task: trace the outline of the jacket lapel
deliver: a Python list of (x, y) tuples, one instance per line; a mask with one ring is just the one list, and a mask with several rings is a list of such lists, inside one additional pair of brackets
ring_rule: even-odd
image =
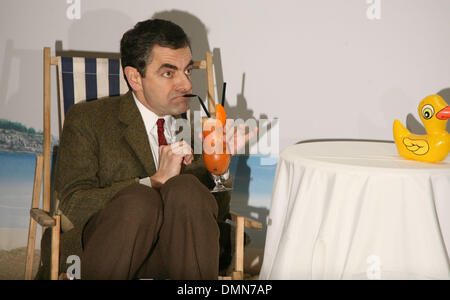
[(131, 90), (121, 98), (119, 120), (127, 126), (124, 132), (124, 138), (133, 150), (144, 167), (148, 175), (152, 176), (156, 171), (155, 163), (153, 159), (152, 151), (149, 144), (148, 137), (141, 115), (134, 101)]

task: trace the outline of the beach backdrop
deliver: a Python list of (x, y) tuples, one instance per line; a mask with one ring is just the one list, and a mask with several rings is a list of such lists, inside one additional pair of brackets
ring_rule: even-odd
[[(25, 259), (25, 248), (27, 243), (29, 220), (29, 213), (32, 198), (36, 159), (36, 154), (42, 153), (42, 133), (33, 128), (29, 128), (18, 122), (0, 119), (0, 274), (0, 279), (22, 279), (23, 275)], [(258, 274), (262, 263), (267, 223), (274, 176), (276, 169), (277, 157), (257, 155), (237, 155), (232, 158), (230, 165), (230, 171), (233, 177), (233, 187), (231, 209), (236, 212), (259, 221), (263, 224), (263, 230), (246, 230), (251, 240), (246, 252), (246, 270), (254, 275)], [(35, 258), (35, 273), (39, 260), (40, 238), (42, 231), (38, 225)], [(58, 143), (58, 138), (52, 135), (52, 150)]]
[[(26, 246), (29, 221), (29, 211), (31, 203), (36, 157), (35, 153), (0, 152), (0, 250), (10, 250)], [(265, 236), (265, 226), (267, 219), (273, 183), (276, 167), (276, 160), (273, 160), (274, 164), (261, 163), (262, 155), (239, 155), (232, 158), (230, 166), (230, 171), (233, 176), (233, 187), (231, 209), (263, 223), (264, 229), (260, 231), (251, 231), (252, 247), (263, 249)], [(37, 249), (40, 243), (36, 243)]]

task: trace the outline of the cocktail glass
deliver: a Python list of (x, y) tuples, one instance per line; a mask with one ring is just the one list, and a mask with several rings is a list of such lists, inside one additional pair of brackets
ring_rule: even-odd
[(228, 149), (225, 136), (223, 132), (223, 128), (220, 122), (213, 118), (202, 118), (202, 125), (203, 147), (203, 158), (207, 169), (212, 175), (216, 186), (210, 191), (213, 193), (233, 190), (224, 185), (225, 180), (224, 176), (228, 171), (231, 158), (230, 152)]

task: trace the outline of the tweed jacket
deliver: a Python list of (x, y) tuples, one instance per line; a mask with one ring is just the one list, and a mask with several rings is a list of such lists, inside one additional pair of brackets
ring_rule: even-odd
[[(89, 218), (104, 207), (117, 192), (129, 185), (138, 182), (140, 178), (151, 176), (155, 173), (156, 169), (143, 120), (130, 91), (124, 95), (75, 104), (66, 115), (57, 155), (54, 186), (59, 203), (59, 210), (62, 215), (62, 226), (60, 264), (60, 272), (65, 272), (68, 266), (66, 262), (67, 257), (71, 255), (78, 255), (81, 259), (82, 245), (82, 231)], [(194, 175), (209, 188), (214, 187), (214, 182), (205, 167), (201, 154), (194, 155), (194, 160), (190, 165), (182, 167), (181, 173), (189, 173)], [(218, 222), (224, 221), (229, 211), (230, 193), (215, 193), (219, 208)], [(49, 249), (49, 238), (44, 236), (42, 243), (42, 259), (45, 267)], [(46, 270), (40, 270), (38, 277), (45, 278)], [(227, 180), (226, 185), (231, 186), (231, 177)]]

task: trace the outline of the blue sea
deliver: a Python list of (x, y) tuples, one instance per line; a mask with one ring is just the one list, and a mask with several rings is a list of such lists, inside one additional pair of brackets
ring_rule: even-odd
[[(233, 194), (245, 194), (262, 197), (267, 196), (270, 198), (272, 193), (273, 184), (277, 163), (277, 158), (272, 158), (271, 162), (266, 157), (258, 155), (236, 155), (238, 156), (233, 156), (230, 165), (230, 171), (233, 176)], [(262, 207), (267, 203), (261, 203)]]
[(31, 200), (33, 187), (34, 173), (36, 158), (35, 154), (28, 154), (8, 153), (0, 152), (0, 228), (28, 228), (29, 218), (29, 210), (31, 206)]
[(230, 165), (230, 171), (233, 176), (233, 188), (230, 207), (232, 211), (261, 222), (263, 226), (262, 230), (246, 230), (250, 236), (252, 241), (249, 247), (259, 249), (264, 249), (267, 225), (273, 186), (277, 165), (278, 157), (266, 157), (258, 155), (242, 156), (233, 156)]
[[(0, 228), (8, 228), (27, 229), (29, 224), (29, 211), (31, 204), (32, 193), (36, 158), (35, 154), (25, 154), (0, 152)], [(276, 167), (276, 158), (272, 164), (268, 164), (264, 157), (257, 155), (246, 156), (238, 155), (232, 158), (230, 166), (230, 171), (233, 176), (232, 209), (247, 216), (255, 218), (265, 224), (269, 209)]]

